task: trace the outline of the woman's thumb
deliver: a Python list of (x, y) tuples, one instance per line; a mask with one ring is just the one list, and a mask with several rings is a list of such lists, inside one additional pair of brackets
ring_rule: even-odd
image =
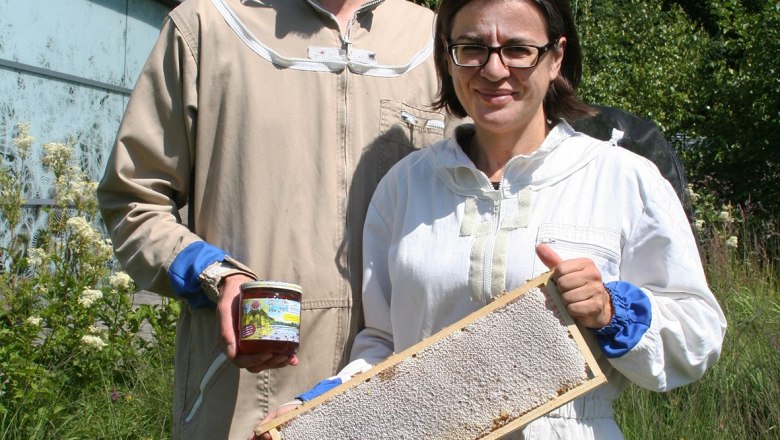
[(536, 247), (536, 251), (537, 255), (540, 259), (545, 265), (549, 269), (553, 269), (564, 260), (551, 248), (545, 244), (538, 244)]

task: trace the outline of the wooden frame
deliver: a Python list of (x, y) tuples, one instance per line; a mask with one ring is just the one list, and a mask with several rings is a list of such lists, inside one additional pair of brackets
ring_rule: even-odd
[[(501, 296), (491, 303), (400, 353), (394, 354), (368, 371), (357, 375), (350, 380), (306, 403), (302, 406), (256, 427), (254, 432), (259, 435), (268, 431), (274, 440), (285, 440), (284, 429), (286, 424), (297, 417), (308, 417), (306, 413), (343, 393), (348, 393), (354, 388), (375, 378), (380, 382), (390, 383), (398, 367), (418, 356), (435, 356), (426, 350), (438, 343), (465, 329), (484, 317), (495, 318), (488, 315), (503, 309), (512, 303), (521, 299), (527, 293), (539, 288), (555, 305), (557, 318), (568, 328), (567, 337), (572, 339), (584, 360), (584, 375), (575, 386), (559, 388), (556, 396), (541, 404), (528, 408), (519, 417), (511, 419), (502, 412), (493, 419), (493, 429), (486, 435), (479, 435), (480, 439), (495, 439), (519, 428), (606, 382), (606, 378), (599, 367), (590, 347), (595, 347), (592, 335), (588, 332), (581, 332), (564, 308), (553, 283), (549, 282), (551, 272), (547, 272), (511, 292)], [(523, 326), (532, 326), (536, 323), (517, 323)], [(403, 393), (408, 391), (391, 388), (395, 392)], [(342, 420), (350, 418), (349, 414), (343, 414)], [(448, 408), (435, 408), (441, 413)], [(387, 433), (390, 438), (396, 438), (393, 433)], [(420, 383), (421, 388), (426, 390), (425, 383)], [(572, 344), (569, 340), (561, 344)], [(313, 433), (312, 439), (318, 435)]]

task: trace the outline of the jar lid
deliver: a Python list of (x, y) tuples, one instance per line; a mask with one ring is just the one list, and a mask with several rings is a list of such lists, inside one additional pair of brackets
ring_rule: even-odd
[(279, 290), (283, 290), (294, 291), (302, 294), (302, 287), (296, 284), (289, 283), (280, 281), (266, 280), (256, 280), (258, 281), (253, 281), (242, 283), (240, 287), (242, 290), (247, 289), (259, 288)]

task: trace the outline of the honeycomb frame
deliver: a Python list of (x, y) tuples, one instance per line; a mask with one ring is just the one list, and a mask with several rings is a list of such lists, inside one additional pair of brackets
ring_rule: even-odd
[[(523, 426), (606, 382), (592, 351), (595, 347), (592, 335), (578, 327), (567, 313), (547, 272), (405, 350), (389, 357), (365, 372), (295, 409), (256, 427), (255, 434), (270, 433), (273, 440), (292, 440), (318, 438), (364, 439), (496, 439)], [(545, 343), (544, 349), (533, 352), (530, 359), (522, 359), (517, 340), (523, 344)], [(484, 354), (490, 362), (481, 365), (476, 357)], [(518, 314), (532, 315), (537, 320), (517, 319)], [(460, 356), (468, 350), (477, 351), (469, 356)]]

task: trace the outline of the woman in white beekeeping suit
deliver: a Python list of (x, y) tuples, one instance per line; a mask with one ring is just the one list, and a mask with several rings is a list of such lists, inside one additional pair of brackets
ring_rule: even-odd
[[(352, 361), (339, 376), (342, 380), (401, 351), (471, 313), (499, 295), (550, 269), (570, 316), (594, 333), (602, 352), (597, 354), (608, 378), (608, 385), (598, 388), (526, 426), (518, 435), (528, 439), (573, 438), (622, 439), (612, 413), (612, 402), (630, 381), (651, 390), (666, 391), (699, 379), (718, 358), (726, 326), (724, 316), (708, 286), (688, 220), (674, 190), (650, 161), (615, 145), (576, 132), (568, 122), (594, 112), (575, 97), (581, 74), (581, 51), (568, 0), (442, 0), (437, 17), (435, 55), (441, 87), (437, 106), (458, 117), (469, 116), (474, 122), (459, 126), (454, 137), (413, 153), (398, 163), (381, 181), (369, 207), (364, 234), (364, 330), (358, 334), (351, 352)], [(306, 400), (328, 388), (320, 385), (300, 398)]]

